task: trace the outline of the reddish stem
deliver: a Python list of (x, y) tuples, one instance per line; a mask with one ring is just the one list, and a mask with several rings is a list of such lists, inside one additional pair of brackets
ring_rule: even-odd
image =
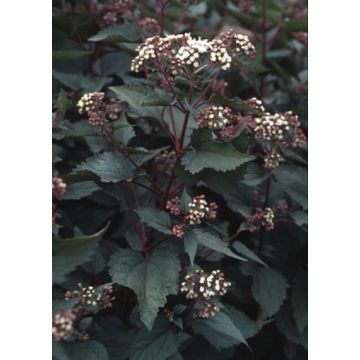
[(135, 168), (138, 172), (139, 171), (143, 172), (145, 177), (150, 183), (153, 187), (156, 192), (160, 195), (164, 194), (163, 193), (161, 189), (158, 186), (146, 172), (144, 168), (143, 167), (138, 165), (131, 157), (127, 150), (120, 145), (106, 126), (107, 125), (103, 124), (102, 127), (103, 132), (110, 141), (117, 151), (121, 153)]

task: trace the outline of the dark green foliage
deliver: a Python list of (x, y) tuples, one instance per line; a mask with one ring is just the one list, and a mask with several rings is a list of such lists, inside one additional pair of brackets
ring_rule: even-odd
[[(286, 0), (256, 1), (247, 9), (244, 1), (232, 0), (182, 1), (172, 0), (162, 9), (162, 1), (134, 1), (135, 5), (118, 11), (117, 23), (107, 27), (100, 27), (111, 2), (54, 1), (53, 100), (53, 175), (67, 183), (63, 194), (61, 186), (53, 191), (53, 315), (71, 311), (75, 317), (71, 334), (53, 343), (53, 358), (57, 360), (157, 360), (294, 359), (285, 350), (293, 346), (297, 360), (305, 360), (307, 344), (307, 144), (281, 149), (280, 165), (270, 170), (264, 167), (264, 158), (271, 145), (256, 137), (250, 122), (265, 113), (244, 100), (254, 97), (261, 99), (266, 111), (272, 114), (290, 111), (299, 115), (300, 128), (307, 133), (307, 88), (306, 1), (299, 1), (296, 8)], [(256, 49), (256, 57), (233, 56), (230, 70), (210, 65), (207, 70), (192, 68), (167, 79), (160, 63), (155, 71), (146, 68), (137, 73), (131, 70), (131, 62), (137, 55), (137, 47), (152, 35), (159, 34), (162, 28), (166, 34), (191, 33), (192, 37), (211, 40), (225, 29), (248, 34)], [(183, 289), (186, 276), (202, 269), (207, 275), (218, 268), (231, 284), (225, 292), (212, 298), (219, 311), (201, 318), (201, 306), (208, 303), (199, 287), (205, 283), (196, 283), (197, 297), (193, 298)], [(219, 129), (202, 128), (197, 120), (200, 112), (211, 106), (229, 107), (243, 122), (229, 138), (222, 138)], [(84, 94), (103, 91), (106, 110), (100, 109), (102, 124), (90, 126), (88, 108), (79, 113), (78, 102)], [(272, 208), (274, 215), (274, 228), (267, 229), (265, 225), (252, 226), (251, 219), (257, 209)], [(91, 286), (100, 297), (93, 303), (79, 304), (79, 297), (65, 299), (66, 292), (79, 291), (79, 283), (91, 293)], [(155, 19), (160, 26), (150, 29), (143, 25), (146, 18)], [(110, 285), (112, 289), (109, 298), (110, 308), (100, 294)], [(207, 206), (201, 207), (193, 200), (202, 194)], [(192, 223), (191, 212), (196, 218)]]

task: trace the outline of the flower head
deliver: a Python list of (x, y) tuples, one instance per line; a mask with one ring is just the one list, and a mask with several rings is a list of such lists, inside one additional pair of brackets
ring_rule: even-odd
[(202, 269), (198, 269), (194, 272), (188, 273), (181, 284), (180, 291), (186, 294), (186, 299), (193, 299), (197, 300), (200, 306), (199, 317), (206, 317), (213, 316), (220, 311), (220, 307), (216, 304), (216, 300), (220, 297), (226, 294), (232, 283), (225, 280), (224, 275), (220, 270), (214, 270), (210, 273), (205, 273)]
[(63, 340), (67, 338), (72, 334), (74, 327), (74, 322), (76, 318), (76, 316), (71, 310), (67, 310), (63, 309), (53, 317), (52, 324), (52, 332), (53, 338), (55, 341), (59, 341)]
[(80, 114), (86, 115), (91, 126), (98, 126), (103, 124), (106, 118), (110, 121), (118, 119), (120, 115), (121, 110), (117, 103), (115, 99), (110, 99), (106, 98), (103, 92), (86, 93), (81, 97), (77, 104)]
[(61, 178), (57, 177), (53, 177), (52, 180), (52, 190), (55, 195), (59, 197), (63, 196), (65, 194), (67, 186), (66, 184)]
[(132, 61), (131, 70), (138, 73), (145, 66), (150, 70), (155, 71), (166, 72), (173, 76), (190, 71), (204, 70), (213, 66), (217, 66), (224, 70), (228, 70), (232, 62), (232, 57), (243, 54), (247, 56), (253, 56), (255, 53), (255, 48), (246, 35), (238, 34), (231, 30), (220, 34), (212, 40), (198, 38), (194, 38), (188, 33), (176, 35), (169, 35), (164, 37), (156, 36), (149, 38), (135, 50), (139, 53)]
[(249, 230), (252, 232), (260, 230), (261, 227), (268, 231), (273, 229), (274, 227), (274, 213), (272, 209), (268, 207), (267, 207), (263, 209), (261, 208), (256, 208), (254, 214), (248, 217), (247, 221), (249, 225)]
[(194, 197), (189, 205), (188, 204), (189, 209), (188, 213), (185, 218), (188, 224), (192, 225), (201, 223), (203, 219), (207, 219), (214, 220), (217, 214), (216, 210), (218, 207), (216, 203), (210, 203), (209, 205), (205, 198), (205, 195), (200, 195), (195, 197)]
[(156, 165), (157, 170), (161, 172), (171, 169), (175, 166), (176, 160), (176, 155), (175, 151), (171, 151), (165, 150), (155, 157), (154, 161)]

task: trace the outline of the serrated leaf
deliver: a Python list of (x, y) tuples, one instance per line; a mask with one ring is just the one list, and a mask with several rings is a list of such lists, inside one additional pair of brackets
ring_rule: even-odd
[(307, 208), (307, 172), (306, 168), (298, 166), (282, 165), (273, 171), (274, 176), (281, 186), (284, 191), (294, 200), (298, 203), (306, 210)]
[(206, 168), (210, 168), (220, 172), (224, 172), (235, 169), (245, 163), (254, 160), (254, 156), (241, 153), (234, 149), (230, 143), (221, 143), (210, 142), (202, 144), (201, 148), (189, 151), (182, 157), (181, 162), (184, 166), (186, 171), (187, 169), (190, 173), (195, 174)]
[(237, 345), (243, 343), (247, 345), (246, 339), (242, 333), (234, 324), (229, 316), (223, 312), (220, 312), (214, 316), (210, 317), (206, 319), (197, 320), (193, 321), (192, 326), (194, 333), (204, 336), (208, 342), (212, 345), (219, 351), (224, 348), (226, 348)]
[(307, 225), (308, 221), (308, 213), (302, 210), (298, 210), (296, 211), (290, 212), (289, 214), (296, 224), (300, 226)]
[(275, 319), (277, 327), (282, 334), (290, 341), (295, 344), (302, 344), (307, 350), (307, 340), (308, 336), (307, 331), (307, 327), (301, 334), (298, 330), (296, 326), (295, 321), (291, 315), (291, 311), (290, 307), (288, 303), (283, 305), (280, 310), (277, 314)]
[(308, 324), (308, 294), (307, 277), (307, 273), (299, 273), (294, 279), (292, 288), (291, 301), (295, 322), (298, 329), (300, 333), (304, 332)]
[(238, 241), (232, 244), (235, 250), (247, 258), (261, 264), (265, 266), (267, 266), (257, 255), (242, 243)]
[(219, 252), (225, 255), (236, 259), (239, 260), (247, 261), (246, 259), (239, 256), (233, 252), (223, 240), (209, 232), (199, 229), (194, 229), (193, 232), (199, 243), (204, 246), (217, 252)]
[(245, 184), (239, 183), (236, 191), (229, 193), (224, 193), (223, 196), (225, 198), (226, 202), (230, 209), (241, 214), (245, 218), (251, 215), (253, 208), (253, 198), (251, 188)]
[(120, 155), (116, 153), (112, 152), (106, 152), (96, 155), (87, 159), (86, 161), (79, 165), (74, 169), (74, 172), (88, 171), (93, 173), (97, 175), (103, 182), (117, 182), (122, 180), (126, 180), (130, 178), (134, 175), (133, 166), (125, 159)]
[(105, 316), (100, 319), (93, 328), (91, 332), (91, 336), (101, 343), (106, 347), (108, 354), (110, 360), (124, 360), (129, 359), (129, 352), (130, 354), (129, 345), (131, 340), (134, 336), (134, 332), (130, 330), (129, 332), (125, 332), (125, 327), (121, 321), (117, 317), (113, 316)]
[(241, 182), (249, 186), (255, 186), (259, 185), (265, 181), (269, 176), (269, 172), (266, 171), (256, 163), (251, 163), (247, 166), (246, 171), (246, 173), (245, 173)]
[(109, 271), (113, 281), (123, 286), (131, 288), (137, 295), (139, 306), (140, 318), (149, 331), (151, 330), (159, 308), (165, 305), (167, 296), (171, 294), (177, 294), (178, 286), (178, 274), (180, 270), (180, 263), (175, 253), (169, 249), (156, 249), (147, 260), (138, 252), (128, 249), (119, 249), (111, 258), (109, 264)]
[(108, 41), (127, 42), (131, 43), (132, 42), (137, 42), (140, 38), (140, 33), (138, 28), (134, 24), (128, 23), (124, 23), (126, 24), (117, 25), (103, 29), (95, 35), (87, 39), (94, 42), (103, 41)]
[(174, 97), (165, 93), (161, 93), (157, 92), (157, 93), (150, 94), (145, 97), (141, 102), (140, 104), (143, 106), (167, 106), (173, 103), (174, 99)]
[(107, 224), (104, 228), (95, 234), (88, 236), (79, 236), (81, 237), (62, 239), (56, 237), (53, 241), (53, 282), (60, 283), (66, 280), (66, 275), (72, 271), (78, 266), (86, 262), (94, 252), (98, 244), (98, 242), (109, 226)]
[(100, 190), (100, 187), (93, 181), (83, 181), (85, 182), (74, 183), (69, 185), (67, 188), (66, 192), (62, 198), (62, 200), (77, 200), (92, 194), (93, 193), (98, 190)]
[(52, 346), (52, 356), (54, 360), (71, 360), (65, 351), (65, 350), (62, 345), (58, 342), (53, 341)]
[(109, 89), (114, 92), (119, 99), (119, 101), (128, 103), (130, 109), (135, 115), (147, 117), (153, 117), (159, 119), (161, 115), (162, 108), (158, 106), (142, 106), (141, 103), (145, 101), (147, 97), (154, 94), (154, 90), (152, 87), (143, 85), (131, 85), (133, 86), (125, 85), (121, 85), (123, 86), (111, 87)]
[(69, 342), (63, 345), (65, 351), (68, 355), (71, 360), (109, 360), (108, 354), (106, 348), (100, 343), (96, 341), (90, 340), (89, 341), (77, 343), (78, 342)]
[(150, 160), (160, 153), (164, 150), (168, 148), (168, 146), (156, 149), (148, 150), (142, 147), (133, 148), (135, 147), (133, 147), (128, 149), (132, 159), (139, 165), (141, 165)]
[(184, 235), (184, 247), (185, 251), (188, 255), (190, 260), (191, 265), (194, 266), (194, 261), (197, 250), (198, 244), (198, 240), (193, 230), (188, 230), (190, 231), (186, 231)]
[(169, 214), (163, 211), (161, 211), (155, 208), (140, 208), (134, 211), (136, 211), (136, 212), (139, 216), (141, 220), (149, 226), (165, 234), (171, 234), (171, 220)]
[(85, 75), (78, 73), (66, 73), (54, 70), (53, 73), (54, 78), (56, 79), (64, 85), (68, 87), (73, 90), (78, 91), (90, 92), (97, 91), (101, 90), (105, 85), (111, 81), (111, 77), (101, 77)]
[(142, 329), (133, 339), (130, 346), (130, 360), (165, 360), (177, 352), (178, 345), (174, 331), (167, 320), (162, 317), (157, 319), (152, 330), (150, 332), (146, 329)]
[(126, 122), (125, 121), (124, 126), (115, 130), (114, 133), (115, 138), (121, 143), (125, 145), (127, 145), (130, 141), (130, 140), (134, 138), (136, 134), (132, 126)]
[(268, 318), (274, 315), (280, 308), (286, 298), (286, 291), (288, 287), (287, 281), (280, 273), (273, 269), (269, 268), (259, 268), (256, 272), (252, 274), (253, 279), (252, 288), (252, 293), (255, 299), (262, 309), (264, 319)]
[(255, 321), (250, 318), (242, 312), (238, 311), (235, 307), (227, 305), (226, 309), (229, 313), (229, 317), (232, 321), (235, 326), (240, 330), (243, 335), (245, 339), (251, 338), (259, 332), (259, 330)]

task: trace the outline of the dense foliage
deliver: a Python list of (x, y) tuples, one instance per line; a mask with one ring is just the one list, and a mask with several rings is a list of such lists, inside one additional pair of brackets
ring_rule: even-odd
[(53, 2), (53, 277), (53, 358), (59, 360), (137, 360), (301, 359), (307, 358), (307, 6), (303, 0), (209, 0), (205, 1), (155, 0), (82, 0)]

